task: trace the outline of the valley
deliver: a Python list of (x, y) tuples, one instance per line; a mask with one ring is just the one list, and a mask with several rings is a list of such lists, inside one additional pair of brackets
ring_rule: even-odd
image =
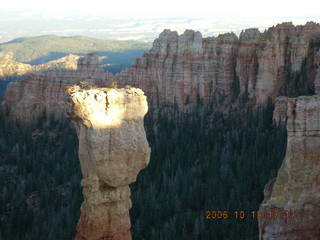
[[(15, 69), (32, 69), (20, 75), (21, 79), (8, 84), (3, 99), (0, 115), (0, 184), (5, 187), (0, 188), (0, 239), (41, 239), (45, 233), (47, 239), (72, 239), (77, 233), (77, 239), (88, 240), (95, 235), (97, 240), (108, 236), (87, 226), (84, 220), (88, 216), (95, 225), (101, 220), (98, 209), (108, 206), (106, 211), (130, 212), (131, 235), (127, 233), (128, 223), (119, 221), (118, 227), (137, 240), (144, 239), (262, 239), (317, 239), (319, 223), (318, 189), (319, 129), (320, 44), (320, 24), (311, 21), (299, 26), (285, 21), (260, 32), (257, 28), (244, 29), (240, 34), (226, 33), (210, 37), (203, 37), (199, 31), (186, 30), (183, 34), (165, 28), (149, 49), (143, 48), (130, 64), (122, 59), (121, 50), (115, 50), (114, 57), (128, 67), (111, 73), (104, 65), (109, 58), (102, 59), (101, 52), (70, 56), (72, 65), (58, 59), (59, 63), (51, 64), (45, 59), (47, 66), (35, 72), (33, 62), (45, 57), (36, 54), (18, 63), (18, 51), (7, 61), (14, 67), (8, 68), (16, 76)], [(135, 156), (131, 148), (139, 146), (137, 138), (144, 128), (151, 150), (150, 162), (138, 175), (134, 183), (130, 179), (131, 200), (121, 209), (109, 205), (109, 185), (115, 179), (124, 179), (123, 171), (131, 171), (126, 164), (112, 165), (116, 170), (109, 176), (97, 171), (102, 178), (98, 185), (85, 185), (82, 196), (80, 183), (81, 177), (86, 177), (84, 169), (87, 160), (123, 156)], [(206, 219), (207, 211), (252, 212), (274, 210), (282, 211), (295, 210), (310, 217), (299, 224), (293, 220), (290, 225), (278, 218), (273, 223), (267, 219), (247, 218)], [(129, 130), (119, 133), (119, 139), (112, 136), (112, 132), (123, 131), (109, 126), (105, 129), (95, 125), (95, 119), (99, 124), (102, 116), (94, 111), (99, 108), (102, 112), (116, 104), (113, 120), (118, 117)], [(143, 108), (125, 107), (128, 103), (141, 104), (137, 93), (131, 97), (119, 97), (116, 92), (124, 92), (130, 95), (134, 88), (140, 88), (146, 96), (148, 112), (135, 131), (129, 129), (136, 124), (134, 116)], [(73, 100), (73, 120), (76, 124), (72, 125), (66, 117), (66, 90), (71, 86), (78, 91), (79, 96), (105, 103), (98, 105), (90, 102)], [(93, 207), (80, 209), (81, 202), (89, 202)], [(106, 198), (92, 198), (97, 192)], [(134, 44), (123, 52), (136, 50)], [(98, 91), (107, 98), (91, 94)], [(122, 198), (118, 196), (116, 205), (121, 205)], [(103, 132), (110, 141), (101, 137)], [(116, 189), (123, 186), (117, 182)], [(93, 189), (99, 185), (99, 192)], [(115, 101), (111, 96), (118, 96)], [(80, 146), (79, 157), (77, 151)]]

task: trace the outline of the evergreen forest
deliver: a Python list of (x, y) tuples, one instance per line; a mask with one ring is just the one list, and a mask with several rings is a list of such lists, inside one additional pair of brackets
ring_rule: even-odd
[[(258, 239), (258, 230), (257, 219), (253, 218), (250, 212), (258, 209), (263, 197), (264, 185), (276, 175), (284, 156), (286, 147), (286, 131), (283, 125), (275, 126), (272, 121), (273, 104), (254, 110), (249, 107), (231, 109), (227, 115), (215, 110), (215, 104), (200, 104), (192, 111), (183, 114), (176, 108), (162, 109), (158, 110), (151, 108), (145, 119), (145, 126), (149, 143), (152, 150), (150, 164), (139, 175), (137, 181), (131, 185), (133, 206), (130, 210), (133, 240), (181, 240), (196, 239), (210, 240), (218, 239), (243, 240)], [(78, 146), (76, 134), (68, 119), (56, 120), (43, 114), (34, 125), (27, 125), (11, 122), (8, 117), (8, 112), (4, 109), (0, 114), (0, 240), (71, 240), (75, 233), (76, 224), (79, 217), (82, 198), (80, 183), (81, 177), (80, 166), (77, 154)], [(223, 218), (213, 217), (213, 212), (228, 212), (228, 217)], [(235, 214), (242, 211), (241, 217)]]

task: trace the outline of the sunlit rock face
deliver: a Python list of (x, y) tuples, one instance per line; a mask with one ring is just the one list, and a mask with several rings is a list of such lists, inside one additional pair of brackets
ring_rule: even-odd
[(186, 30), (183, 34), (179, 35), (176, 31), (171, 31), (167, 29), (163, 31), (153, 43), (152, 49), (134, 62), (131, 68), (122, 72), (116, 77), (119, 83), (125, 83), (143, 89), (151, 100), (153, 104), (170, 104), (177, 103), (179, 107), (183, 107), (187, 101), (191, 103), (195, 103), (198, 97), (206, 99), (216, 90), (223, 92), (228, 95), (231, 91), (230, 87), (235, 76), (235, 63), (238, 46), (238, 40), (236, 35), (232, 33), (225, 34), (210, 38), (202, 38), (201, 32), (190, 30)]
[(142, 89), (153, 103), (177, 103), (182, 109), (187, 102), (194, 103), (200, 98), (206, 100), (214, 93), (222, 94), (227, 98), (234, 95), (245, 94), (256, 104), (265, 104), (269, 99), (274, 100), (279, 94), (281, 88), (287, 80), (287, 73), (300, 71), (307, 57), (310, 63), (306, 66), (309, 80), (311, 85), (315, 80), (320, 55), (319, 46), (315, 44), (311, 46), (310, 44), (315, 37), (320, 35), (320, 25), (310, 22), (304, 25), (295, 26), (291, 23), (282, 23), (270, 28), (262, 33), (257, 29), (249, 29), (242, 31), (239, 37), (232, 33), (222, 34), (216, 37), (203, 38), (199, 31), (187, 30), (179, 36), (176, 31), (164, 30), (154, 42), (151, 50), (135, 61), (132, 67), (122, 72), (116, 76), (119, 83), (128, 84)]
[(143, 123), (143, 119), (148, 110), (146, 98), (141, 90), (136, 88), (112, 89), (81, 89), (78, 85), (68, 89), (69, 94), (66, 101), (66, 110), (68, 115), (72, 120), (76, 128), (79, 141), (79, 156), (83, 178), (81, 182), (83, 189), (84, 202), (81, 207), (81, 216), (77, 226), (76, 240), (99, 240), (108, 239), (127, 240), (131, 239), (129, 211), (131, 205), (129, 184), (134, 182), (140, 170), (147, 166), (150, 156), (150, 148), (147, 141)]
[(18, 82), (13, 82), (8, 85), (4, 98), (4, 104), (9, 107), (11, 117), (17, 119), (27, 122), (33, 121), (33, 119), (37, 119), (46, 109), (47, 115), (52, 114), (58, 118), (62, 117), (64, 115), (63, 108), (65, 91), (66, 87), (84, 81), (92, 82), (95, 86), (104, 86), (110, 82), (112, 77), (112, 73), (106, 72), (101, 68), (100, 68), (98, 56), (94, 54), (89, 54), (84, 57), (79, 58), (76, 70), (53, 70), (43, 73), (35, 73)]
[(0, 52), (0, 78), (5, 79), (9, 77), (16, 77), (25, 75), (29, 73), (36, 72), (42, 72), (55, 69), (66, 70), (75, 70), (77, 67), (77, 63), (79, 56), (74, 55), (70, 54), (67, 56), (54, 60), (48, 62), (44, 64), (34, 65), (27, 64), (16, 61), (13, 56), (12, 53)]
[(159, 107), (176, 104), (182, 110), (192, 108), (200, 98), (204, 102), (213, 95), (218, 94), (225, 100), (218, 105), (223, 108), (240, 99), (248, 99), (252, 105), (264, 105), (270, 98), (273, 102), (279, 95), (284, 95), (283, 89), (292, 77), (290, 73), (304, 75), (306, 79), (303, 85), (315, 86), (316, 91), (320, 91), (320, 25), (309, 21), (304, 25), (294, 25), (290, 23), (282, 23), (268, 29), (263, 33), (253, 28), (242, 31), (239, 37), (232, 33), (221, 34), (216, 37), (203, 38), (199, 31), (188, 30), (179, 35), (176, 31), (164, 30), (154, 42), (151, 50), (135, 60), (131, 67), (114, 76), (100, 68), (97, 56), (90, 54), (79, 60), (77, 70), (61, 72), (53, 71), (43, 74), (35, 74), (17, 83), (13, 83), (9, 85), (3, 102), (10, 108), (12, 115), (25, 121), (33, 116), (38, 116), (45, 108), (49, 113), (61, 114), (65, 86), (76, 84), (80, 81), (88, 80), (99, 86), (105, 86), (115, 79), (120, 87), (128, 85), (142, 89), (148, 97), (150, 105)]
[[(260, 240), (281, 239), (299, 240), (310, 239), (320, 239), (320, 96), (314, 96), (304, 97), (289, 98), (287, 106), (287, 124), (288, 138), (286, 155), (273, 186), (269, 184), (266, 187), (265, 199), (260, 208), (260, 212), (267, 214), (259, 219)], [(274, 215), (277, 210), (281, 214), (278, 216)], [(270, 209), (272, 214), (271, 218), (268, 216)]]

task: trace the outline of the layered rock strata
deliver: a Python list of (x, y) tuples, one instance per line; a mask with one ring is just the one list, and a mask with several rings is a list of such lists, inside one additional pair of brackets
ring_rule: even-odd
[(68, 115), (75, 125), (79, 142), (79, 156), (83, 178), (81, 182), (83, 189), (84, 202), (81, 207), (81, 216), (77, 226), (76, 240), (131, 240), (129, 211), (131, 205), (129, 184), (134, 182), (140, 170), (146, 167), (149, 161), (150, 153), (150, 148), (147, 141), (143, 123), (143, 119), (148, 110), (146, 98), (141, 90), (136, 88), (118, 89), (94, 89), (84, 90), (77, 86), (68, 89), (68, 94), (66, 109)]
[(65, 85), (71, 85), (88, 78), (97, 81), (101, 79), (103, 83), (108, 82), (111, 78), (117, 81), (119, 86), (129, 85), (140, 88), (145, 92), (149, 99), (150, 104), (159, 106), (177, 104), (181, 110), (200, 99), (205, 100), (215, 94), (223, 95), (227, 104), (231, 98), (234, 100), (246, 98), (253, 104), (265, 104), (269, 99), (274, 100), (277, 96), (286, 94), (287, 88), (301, 88), (291, 80), (301, 76), (303, 88), (320, 88), (320, 25), (309, 21), (304, 25), (294, 25), (290, 23), (282, 23), (268, 29), (262, 33), (257, 29), (249, 29), (242, 31), (239, 37), (232, 33), (222, 34), (216, 37), (203, 38), (200, 32), (189, 30), (180, 35), (175, 31), (164, 30), (154, 42), (151, 50), (136, 60), (131, 67), (114, 76), (110, 73), (99, 70), (97, 58), (92, 56), (80, 62), (77, 70), (60, 73), (52, 72), (45, 74), (36, 74), (20, 82), (9, 85), (4, 101), (13, 111), (16, 116), (29, 114), (37, 110), (46, 108), (52, 112), (57, 112), (60, 106)]
[(288, 140), (285, 158), (279, 171), (276, 180), (267, 185), (265, 191), (265, 198), (260, 207), (261, 218), (259, 220), (260, 240), (281, 239), (299, 240), (306, 239), (320, 239), (320, 137), (320, 96), (306, 96), (295, 98), (289, 98), (287, 106), (287, 122)]
[(79, 59), (76, 70), (70, 70), (60, 71), (54, 70), (43, 73), (35, 73), (28, 77), (20, 81), (10, 83), (7, 87), (4, 102), (9, 108), (12, 117), (14, 118), (21, 119), (28, 122), (40, 116), (45, 110), (48, 115), (53, 114), (57, 117), (63, 116), (63, 110), (64, 98), (66, 87), (84, 81), (90, 82), (94, 85), (99, 86), (103, 86), (111, 82), (112, 74), (104, 71), (101, 67), (100, 69), (98, 56), (94, 54), (90, 54)]
[[(310, 22), (304, 25), (295, 26), (291, 23), (283, 23), (269, 29), (262, 33), (257, 29), (248, 29), (242, 32), (239, 37), (232, 33), (222, 34), (216, 37), (203, 38), (200, 32), (189, 30), (180, 35), (175, 31), (166, 30), (160, 34), (158, 39), (154, 41), (152, 49), (134, 62), (131, 68), (117, 75), (118, 82), (132, 85), (143, 89), (148, 96), (152, 97), (152, 103), (177, 103), (180, 107), (189, 102), (196, 102), (197, 98), (207, 99), (213, 93), (218, 92), (226, 97), (244, 94), (258, 104), (265, 104), (269, 98), (274, 99), (278, 96), (281, 89), (288, 77), (288, 72), (299, 72), (303, 66), (307, 68), (309, 84), (313, 84), (319, 62), (319, 45), (317, 36), (320, 36), (320, 25)], [(304, 66), (306, 57), (310, 58), (308, 66)]]

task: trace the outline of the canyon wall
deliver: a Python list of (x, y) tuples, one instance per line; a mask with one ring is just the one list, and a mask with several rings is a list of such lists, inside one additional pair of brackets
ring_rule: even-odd
[(131, 205), (129, 184), (134, 182), (140, 170), (147, 166), (150, 156), (150, 148), (147, 141), (143, 123), (143, 119), (148, 110), (146, 98), (141, 90), (136, 88), (118, 89), (81, 89), (78, 85), (68, 89), (69, 96), (67, 100), (66, 109), (68, 116), (73, 120), (79, 141), (79, 158), (83, 177), (82, 182), (84, 201), (81, 207), (81, 215), (77, 227), (76, 240), (131, 240), (129, 211)]
[(154, 42), (151, 50), (136, 60), (131, 67), (114, 76), (110, 73), (102, 71), (99, 67), (98, 58), (92, 54), (82, 59), (78, 66), (77, 70), (61, 72), (55, 71), (39, 74), (34, 74), (24, 80), (9, 85), (3, 102), (10, 108), (13, 116), (23, 119), (27, 119), (46, 109), (50, 112), (61, 113), (61, 106), (64, 87), (88, 79), (98, 86), (106, 85), (113, 79), (122, 87), (129, 85), (140, 88), (145, 92), (151, 105), (177, 104), (181, 109), (193, 105), (200, 99), (205, 101), (214, 94), (224, 95), (225, 107), (232, 101), (239, 99), (247, 99), (254, 104), (265, 104), (269, 98), (273, 100), (280, 95), (302, 95), (300, 94), (292, 94), (292, 90), (304, 94), (312, 88), (320, 89), (320, 25), (309, 21), (304, 25), (295, 26), (291, 23), (282, 23), (268, 29), (262, 33), (255, 29), (244, 30), (239, 37), (232, 33), (222, 34), (216, 37), (203, 38), (200, 32), (189, 30), (180, 35), (175, 31), (164, 30)]
[(45, 109), (48, 115), (53, 114), (58, 117), (64, 116), (62, 107), (64, 103), (65, 91), (66, 87), (84, 81), (90, 82), (97, 86), (103, 86), (110, 82), (113, 74), (103, 71), (102, 67), (100, 69), (98, 56), (94, 54), (90, 54), (85, 57), (79, 58), (76, 70), (49, 70), (43, 74), (43, 72), (35, 73), (20, 81), (10, 83), (7, 87), (4, 99), (4, 104), (9, 108), (11, 116), (28, 122), (39, 117)]
[(244, 94), (258, 104), (264, 104), (269, 98), (273, 99), (278, 96), (286, 82), (293, 77), (289, 74), (300, 72), (302, 68), (306, 74), (305, 85), (312, 85), (316, 77), (320, 82), (320, 74), (318, 68), (320, 60), (319, 43), (320, 25), (310, 22), (304, 25), (295, 26), (291, 23), (282, 23), (261, 33), (256, 29), (248, 29), (242, 32), (239, 37), (232, 33), (222, 34), (216, 37), (202, 38), (201, 33), (187, 29), (180, 37), (176, 31), (165, 30), (160, 34), (159, 38), (154, 41), (152, 49), (136, 60), (132, 67), (122, 72), (116, 76), (119, 83), (128, 84), (141, 88), (150, 96), (153, 103), (177, 103), (180, 107), (189, 102), (195, 102), (197, 98), (207, 99), (214, 93), (218, 93), (228, 97), (236, 97)]
[[(277, 178), (266, 185), (265, 192), (265, 198), (259, 209), (261, 216), (259, 219), (260, 240), (281, 239), (299, 240), (304, 239), (320, 239), (320, 139), (320, 96), (314, 96), (303, 96), (296, 98), (287, 98), (287, 129), (288, 135), (286, 155), (278, 174)], [(286, 100), (282, 99), (282, 106)]]

